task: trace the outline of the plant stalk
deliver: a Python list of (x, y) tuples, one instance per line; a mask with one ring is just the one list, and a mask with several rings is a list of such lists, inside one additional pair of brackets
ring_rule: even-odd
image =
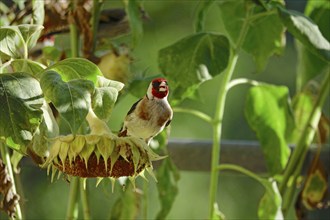
[(220, 144), (222, 128), (222, 123), (224, 112), (225, 103), (227, 95), (227, 86), (230, 81), (236, 65), (238, 58), (238, 54), (235, 53), (230, 59), (227, 70), (225, 72), (222, 80), (220, 86), (218, 93), (218, 100), (216, 104), (216, 108), (213, 123), (213, 144), (212, 148), (211, 169), (210, 187), (209, 196), (209, 219), (212, 219), (213, 214), (214, 210), (214, 205), (216, 201), (216, 197), (218, 186), (218, 178), (219, 176), (218, 167), (220, 160), (220, 151), (221, 147)]
[[(0, 146), (1, 154), (4, 164), (5, 164), (8, 171), (8, 173), (12, 182), (12, 190), (13, 194), (17, 194), (16, 186), (15, 182), (14, 175), (10, 158), (10, 153), (9, 155), (8, 147), (4, 144), (0, 142)], [(15, 208), (15, 213), (16, 219), (22, 219), (22, 213), (21, 209), (20, 204), (18, 201)]]
[(66, 217), (67, 220), (73, 220), (78, 218), (78, 205), (79, 181), (79, 177), (72, 177), (70, 184), (70, 189), (68, 203), (68, 207)]
[(220, 86), (218, 93), (218, 100), (216, 104), (215, 114), (213, 120), (213, 144), (212, 148), (211, 169), (210, 187), (209, 196), (209, 219), (212, 219), (214, 211), (214, 205), (216, 201), (216, 196), (218, 185), (218, 181), (219, 173), (218, 166), (220, 162), (220, 152), (221, 148), (220, 144), (222, 128), (222, 123), (224, 112), (226, 98), (227, 96), (228, 88), (227, 88), (230, 82), (235, 68), (238, 60), (239, 53), (247, 35), (249, 28), (250, 17), (252, 13), (252, 9), (251, 7), (247, 9), (248, 11), (238, 38), (235, 49), (233, 53), (230, 58), (228, 66), (225, 72), (222, 80)]
[(196, 110), (182, 108), (178, 107), (174, 107), (173, 110), (174, 112), (178, 112), (191, 114), (194, 115), (199, 118), (211, 124), (213, 123), (213, 119), (208, 115), (200, 111)]
[[(323, 81), (321, 85), (320, 91), (308, 120), (295, 148), (284, 172), (283, 179), (281, 183), (279, 188), (281, 194), (284, 199), (288, 199), (288, 201), (284, 201), (285, 207), (283, 205), (283, 210), (287, 210), (291, 204), (293, 199), (293, 196), (289, 196), (290, 193), (292, 195), (292, 187), (295, 187), (297, 179), (301, 173), (302, 168), (302, 164), (307, 154), (308, 149), (312, 142), (314, 138), (321, 115), (322, 111), (322, 108), (329, 93), (330, 87), (330, 73), (328, 72)], [(291, 177), (293, 181), (289, 181)]]
[[(80, 182), (80, 189), (81, 201), (83, 209), (84, 220), (90, 220), (91, 218), (89, 205), (88, 200), (88, 194), (87, 181), (83, 179), (81, 178), (79, 178)], [(85, 184), (85, 183), (86, 183), (86, 187)]]
[(72, 3), (71, 10), (70, 12), (72, 17), (71, 21), (69, 25), (70, 30), (70, 34), (71, 52), (71, 57), (78, 57), (79, 55), (79, 36), (77, 27), (75, 23), (74, 15), (73, 15), (75, 11), (76, 7), (78, 3), (78, 0), (73, 0)]
[(93, 43), (92, 54), (94, 54), (96, 46), (97, 38), (98, 29), (99, 23), (100, 14), (103, 3), (103, 0), (93, 0), (93, 9), (91, 21), (91, 24), (93, 36)]
[[(78, 217), (78, 213), (79, 209), (78, 205), (79, 183), (79, 177), (72, 177), (71, 180), (70, 185), (70, 189), (67, 208), (66, 219), (69, 220), (77, 219)], [(74, 20), (74, 13), (77, 6), (79, 0), (74, 0), (70, 3), (72, 3), (70, 12), (72, 17), (71, 16), (71, 21), (69, 27), (70, 29), (71, 57), (78, 57), (79, 55), (79, 36), (77, 27)]]
[(218, 165), (217, 168), (219, 171), (222, 170), (231, 170), (242, 173), (243, 174), (249, 177), (254, 179), (262, 184), (263, 180), (263, 179), (256, 174), (240, 166), (232, 164), (220, 164), (222, 165)]

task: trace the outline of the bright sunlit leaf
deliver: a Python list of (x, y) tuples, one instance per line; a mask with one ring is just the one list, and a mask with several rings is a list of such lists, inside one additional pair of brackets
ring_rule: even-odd
[(21, 24), (23, 25), (18, 25), (18, 28), (21, 34), (26, 45), (29, 49), (36, 45), (38, 39), (43, 28), (43, 26), (41, 25)]
[(102, 74), (99, 68), (95, 64), (88, 60), (83, 58), (69, 58), (64, 60), (63, 60), (47, 68), (47, 70), (51, 70), (55, 71), (59, 74), (61, 75), (62, 79), (66, 82), (70, 80), (77, 79), (86, 79), (92, 81), (95, 85), (97, 82), (97, 76), (102, 76)]
[(272, 180), (268, 181), (269, 180), (264, 180), (260, 183), (265, 187), (265, 193), (261, 199), (259, 203), (258, 211), (258, 215), (259, 219), (268, 219), (279, 220), (284, 219), (281, 209), (282, 201), (282, 199), (277, 186), (276, 182)]
[[(297, 40), (296, 40), (298, 52), (297, 79), (297, 90), (301, 91), (308, 82), (313, 79), (320, 74), (326, 71), (326, 68), (329, 67), (329, 63), (325, 61), (321, 58), (315, 54), (311, 52), (308, 48)], [(320, 0), (318, 1), (308, 1), (306, 7), (305, 14), (313, 20), (320, 30), (323, 36), (330, 42), (329, 20), (330, 14), (330, 3), (326, 0)]]
[(41, 86), (44, 92), (45, 97), (51, 101), (54, 105), (64, 120), (70, 128), (72, 133), (75, 134), (85, 120), (89, 109), (91, 105), (91, 95), (94, 91), (94, 85), (91, 81), (83, 79), (69, 80), (71, 81), (65, 82), (63, 81), (60, 74), (52, 70), (47, 70), (43, 75), (40, 81)]
[(12, 66), (15, 72), (25, 72), (30, 74), (38, 78), (39, 76), (43, 71), (46, 67), (40, 63), (31, 60), (23, 59), (16, 59), (11, 62), (11, 66)]
[(118, 92), (124, 87), (124, 84), (120, 82), (115, 81), (104, 78), (105, 77), (98, 76), (98, 81), (97, 86), (94, 93), (92, 97), (92, 107), (94, 112), (98, 117), (99, 118), (104, 120), (108, 120), (111, 114), (113, 108), (118, 96)]
[(313, 53), (318, 56), (325, 61), (330, 62), (330, 44), (326, 38), (321, 33), (318, 26), (307, 17), (304, 15), (298, 12), (290, 10), (287, 10), (281, 7), (278, 7), (278, 11), (281, 19), (283, 23), (287, 28), (290, 33), (295, 36), (295, 38), (301, 42), (304, 46)]
[(17, 150), (20, 150), (20, 146), (25, 145), (31, 141), (35, 132), (41, 121), (42, 115), (41, 107), (44, 99), (39, 83), (36, 79), (25, 73), (13, 73), (11, 74), (0, 74), (0, 101), (1, 105), (0, 112), (0, 139), (4, 139), (9, 146)]
[(9, 26), (0, 28), (0, 51), (4, 54), (13, 58), (27, 58), (28, 50), (29, 49), (36, 45), (38, 39), (43, 28), (43, 26), (39, 25), (22, 24), (17, 26)]
[(256, 86), (252, 87), (247, 94), (245, 111), (245, 115), (250, 126), (256, 133), (262, 148), (268, 170), (272, 175), (281, 173), (285, 167), (290, 154), (290, 150), (286, 141), (287, 134), (290, 134), (294, 125), (294, 121), (289, 102), (288, 88), (281, 86), (276, 86), (264, 84), (265, 85)]
[(0, 52), (6, 55), (7, 56), (14, 58), (23, 58), (24, 56), (24, 42), (20, 33), (17, 27), (18, 26), (11, 26), (9, 27), (1, 27), (0, 30)]

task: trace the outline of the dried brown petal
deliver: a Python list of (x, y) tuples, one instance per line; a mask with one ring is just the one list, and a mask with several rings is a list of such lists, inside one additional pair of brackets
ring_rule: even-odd
[(14, 218), (15, 214), (15, 208), (20, 198), (18, 194), (14, 193), (12, 188), (13, 184), (11, 178), (7, 172), (6, 166), (2, 161), (0, 158), (0, 198), (2, 198), (2, 202), (0, 199), (0, 209), (5, 211), (8, 215), (10, 218)]

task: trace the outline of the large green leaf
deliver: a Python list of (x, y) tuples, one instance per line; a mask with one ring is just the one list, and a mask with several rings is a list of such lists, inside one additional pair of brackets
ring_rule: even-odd
[(97, 117), (103, 120), (108, 120), (111, 114), (113, 108), (118, 96), (118, 92), (124, 87), (123, 83), (107, 79), (103, 77), (99, 76), (97, 86), (94, 93), (92, 97), (92, 107)]
[(272, 175), (281, 173), (285, 167), (289, 157), (290, 151), (285, 137), (292, 131), (294, 123), (293, 116), (290, 108), (288, 91), (287, 87), (268, 85), (263, 85), (252, 87), (249, 91), (247, 95), (245, 111), (245, 115), (250, 126), (256, 133), (261, 145), (268, 169)]
[(156, 217), (156, 219), (165, 219), (168, 214), (170, 211), (174, 201), (178, 193), (178, 182), (180, 178), (180, 175), (176, 167), (170, 158), (166, 158), (162, 163), (158, 169), (156, 175), (159, 182), (158, 182), (157, 186), (161, 205), (161, 209), (158, 213)]
[(200, 1), (198, 6), (198, 10), (196, 15), (195, 26), (195, 30), (196, 32), (200, 32), (204, 31), (204, 26), (206, 15), (208, 11), (208, 10), (212, 5), (215, 1), (216, 0), (207, 0), (205, 1)]
[(4, 54), (13, 58), (27, 58), (28, 49), (34, 47), (40, 35), (43, 26), (39, 25), (21, 24), (23, 25), (14, 26), (0, 27), (0, 52)]
[(11, 62), (11, 66), (12, 66), (15, 72), (25, 72), (30, 74), (38, 78), (39, 76), (43, 71), (46, 67), (43, 65), (37, 62), (31, 60), (23, 59), (16, 59)]
[(92, 81), (95, 85), (97, 81), (97, 76), (102, 76), (102, 73), (99, 68), (95, 64), (88, 60), (83, 58), (69, 58), (64, 60), (63, 60), (47, 68), (47, 70), (53, 70), (60, 74), (64, 82), (65, 81), (66, 82), (70, 80), (77, 79), (86, 79)]
[(318, 26), (307, 17), (299, 12), (284, 9), (283, 7), (278, 7), (278, 11), (280, 16), (283, 23), (287, 28), (290, 33), (297, 39), (309, 50), (323, 60), (329, 62), (330, 60), (330, 44), (327, 39), (323, 36), (318, 27)]
[(283, 219), (283, 215), (281, 210), (282, 200), (282, 199), (275, 181), (271, 180), (270, 181), (261, 179), (263, 180), (260, 180), (262, 184), (265, 188), (265, 193), (261, 199), (259, 204), (258, 211), (258, 215), (259, 219), (267, 219), (272, 220)]
[[(231, 1), (220, 1), (219, 6), (221, 13), (222, 21), (231, 40), (236, 46), (241, 46), (245, 51), (253, 56), (256, 62), (258, 71), (261, 71), (267, 63), (269, 57), (275, 54), (280, 54), (283, 50), (285, 41), (284, 40), (284, 27), (281, 22), (276, 13), (276, 9), (269, 5), (270, 10), (266, 12), (261, 5), (253, 4), (252, 1), (241, 0)], [(245, 27), (248, 30), (244, 33)]]
[[(328, 62), (327, 62), (320, 58), (316, 55), (308, 50), (306, 46), (301, 43), (297, 41), (298, 54), (297, 81), (297, 89), (298, 91), (302, 90), (306, 83), (320, 74), (326, 70), (325, 68), (329, 66)], [(306, 8), (306, 15), (310, 17), (318, 26), (321, 32), (326, 39), (330, 41), (329, 19), (330, 15), (330, 3), (326, 0), (320, 0), (318, 1), (308, 1)]]
[(44, 101), (42, 108), (43, 114), (42, 121), (37, 130), (33, 138), (32, 142), (30, 146), (34, 153), (35, 153), (41, 157), (45, 157), (49, 151), (50, 147), (52, 143), (48, 139), (54, 138), (59, 135), (59, 128), (54, 116), (50, 107), (46, 101)]
[(38, 39), (43, 28), (43, 26), (41, 25), (21, 24), (23, 25), (18, 25), (18, 28), (27, 47), (27, 48), (31, 48), (36, 45)]
[(200, 83), (210, 79), (219, 74), (227, 67), (230, 54), (230, 47), (228, 39), (224, 36), (211, 33), (198, 33), (184, 38), (173, 44), (159, 51), (159, 67), (169, 80), (171, 86), (174, 99), (180, 100), (187, 97), (192, 97), (195, 91), (198, 87)]
[(6, 55), (7, 56), (14, 58), (20, 58), (24, 57), (24, 42), (20, 33), (17, 27), (18, 26), (9, 26), (7, 27), (1, 27), (0, 30), (0, 52)]
[(41, 86), (45, 96), (48, 99), (52, 102), (64, 120), (70, 128), (72, 133), (75, 134), (85, 120), (91, 105), (91, 95), (94, 91), (94, 85), (91, 81), (83, 79), (69, 80), (71, 81), (65, 82), (63, 81), (60, 74), (52, 70), (47, 70), (43, 75), (40, 81)]
[(42, 93), (39, 83), (36, 79), (25, 73), (13, 73), (11, 74), (0, 74), (0, 101), (1, 105), (0, 112), (0, 139), (5, 141), (12, 147), (18, 150), (32, 140), (34, 134), (41, 121), (42, 115), (41, 107), (44, 99)]

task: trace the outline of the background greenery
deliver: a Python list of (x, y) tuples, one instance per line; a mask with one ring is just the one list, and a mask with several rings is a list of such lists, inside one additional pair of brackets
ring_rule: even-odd
[[(131, 69), (133, 74), (141, 74), (146, 73), (152, 75), (160, 73), (157, 61), (158, 51), (179, 39), (193, 32), (192, 20), (197, 9), (197, 1), (156, 1), (146, 0), (144, 6), (150, 18), (144, 24), (144, 35), (142, 40), (133, 51), (134, 57), (134, 62)], [(22, 162), (20, 179), (24, 190), (23, 198), (24, 203), (23, 208), (28, 218), (33, 219), (59, 219), (65, 216), (69, 188), (69, 184), (62, 178), (49, 185), (50, 179), (43, 170), (36, 167), (29, 159), (25, 158)], [(258, 202), (262, 195), (263, 189), (259, 184), (245, 176), (233, 174), (220, 174), (221, 180), (219, 193), (221, 197), (220, 210), (232, 219), (256, 219)], [(207, 215), (209, 178), (209, 174), (205, 172), (190, 172), (182, 171), (179, 183), (179, 194), (167, 219), (204, 219)], [(275, 84), (288, 86), (292, 94), (294, 93), (297, 56), (295, 46), (288, 38), (288, 46), (282, 57), (272, 57), (263, 73), (256, 74), (256, 69), (251, 57), (243, 52), (239, 60), (234, 76), (236, 78), (243, 76), (247, 78), (254, 79)], [(256, 140), (255, 136), (248, 126), (243, 114), (244, 97), (249, 87), (241, 86), (230, 91), (227, 101), (223, 126), (222, 139), (239, 140)], [(175, 113), (171, 128), (171, 139), (212, 139), (212, 132), (211, 127), (199, 119), (187, 114)], [(93, 219), (100, 219), (108, 217), (112, 206), (122, 191), (117, 184), (114, 194), (111, 190), (111, 182), (104, 181), (96, 189), (93, 184), (89, 184), (90, 201)], [(198, 90), (204, 101), (188, 100), (184, 101), (183, 106), (198, 109), (213, 116), (214, 100), (218, 85), (222, 76), (220, 75), (213, 80), (205, 82)], [(110, 123), (111, 130), (119, 130), (123, 119), (132, 103), (138, 99), (132, 95), (127, 95), (115, 106)], [(155, 183), (151, 180), (147, 185), (148, 193), (148, 218), (154, 218), (159, 209)], [(206, 30), (221, 32), (223, 28), (220, 20), (219, 9), (215, 7), (210, 9), (206, 23)], [(303, 11), (305, 2), (292, 0), (287, 2), (288, 8)], [(113, 1), (107, 0), (104, 8), (121, 6), (121, 1)], [(119, 43), (128, 40), (124, 37), (115, 40)], [(329, 111), (329, 99), (325, 108)], [(140, 204), (142, 209), (145, 204)]]

